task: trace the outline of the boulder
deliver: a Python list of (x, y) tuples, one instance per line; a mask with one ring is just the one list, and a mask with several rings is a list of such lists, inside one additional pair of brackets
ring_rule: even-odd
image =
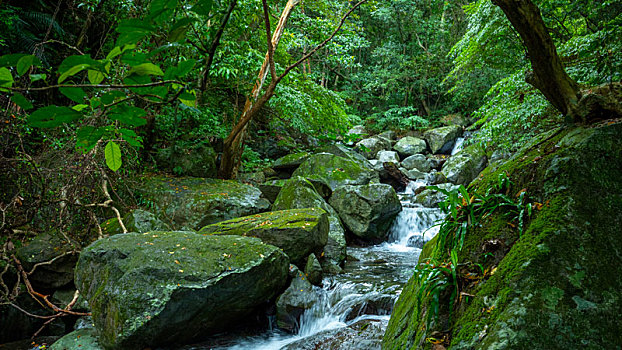
[(421, 153), (425, 153), (427, 149), (426, 141), (419, 138), (414, 137), (410, 136), (406, 136), (399, 140), (392, 148), (399, 153), (401, 157), (407, 157), (416, 154)]
[(399, 199), (394, 189), (390, 185), (384, 184), (368, 184), (370, 185), (350, 186), (343, 186), (334, 191), (329, 202), (335, 209), (346, 226), (354, 235), (364, 240), (372, 242), (377, 242), (382, 240), (387, 237), (388, 230), (394, 218), (402, 209)]
[(410, 179), (413, 180), (420, 180), (425, 179), (427, 174), (416, 169), (409, 170), (405, 168), (399, 168), (400, 171)]
[(379, 151), (391, 149), (391, 142), (384, 138), (375, 136), (359, 141), (356, 145), (355, 150), (364, 156), (368, 159), (375, 159)]
[(394, 141), (396, 138), (396, 134), (394, 131), (391, 130), (385, 131), (377, 135), (380, 137), (382, 137), (391, 141)]
[(287, 155), (278, 159), (273, 162), (272, 167), (273, 169), (287, 171), (291, 173), (311, 155), (307, 152), (298, 152), (300, 153), (295, 153)]
[(263, 213), (229, 220), (206, 226), (199, 230), (199, 234), (218, 235), (235, 235), (257, 237), (265, 243), (280, 247), (289, 257), (291, 262), (301, 267), (305, 266), (308, 256), (314, 252), (321, 253), (327, 242), (329, 227), (328, 216), (325, 210), (318, 208), (306, 208), (302, 209), (292, 209)]
[(406, 245), (408, 247), (410, 247), (422, 249), (424, 245), (424, 239), (423, 235), (414, 235), (410, 237), (409, 238)]
[[(282, 348), (284, 350), (315, 350), (319, 349), (342, 350), (378, 350), (381, 346), (383, 333), (386, 327), (387, 321), (383, 319), (364, 319), (348, 326), (339, 328), (326, 330), (293, 342)], [(391, 349), (400, 350), (404, 348), (390, 348)]]
[[(421, 204), (423, 206), (429, 208), (438, 208), (438, 204), (444, 201), (447, 197), (446, 195), (439, 191), (430, 188), (426, 188), (415, 197), (415, 203)], [(447, 191), (451, 191), (459, 186), (449, 183), (444, 183), (442, 184), (438, 184), (435, 186)]]
[(160, 148), (154, 156), (158, 169), (165, 170), (171, 173), (178, 175), (200, 177), (215, 177), (217, 173), (217, 163), (216, 165), (217, 154), (214, 149), (204, 143), (199, 143), (195, 145), (181, 145), (177, 143), (167, 148)]
[(74, 331), (57, 340), (49, 349), (52, 350), (104, 350), (104, 347), (100, 345), (97, 336), (97, 331), (93, 328), (83, 328)]
[(245, 216), (267, 211), (270, 205), (269, 201), (261, 197), (261, 191), (255, 187), (230, 180), (224, 180), (193, 178), (176, 178), (160, 176), (143, 176), (138, 179), (136, 190), (140, 196), (142, 202), (150, 205), (157, 216), (163, 218), (170, 224), (172, 229), (178, 229), (197, 230), (206, 225), (242, 216)]
[(286, 330), (290, 332), (294, 332), (298, 330), (300, 325), (300, 318), (304, 311), (312, 307), (317, 301), (317, 295), (313, 289), (312, 285), (301, 271), (295, 267), (293, 267), (290, 274), (294, 273), (290, 285), (284, 293), (279, 296), (276, 303), (277, 313), (277, 324), (279, 328)]
[(360, 125), (355, 125), (357, 126), (353, 126), (347, 133), (347, 135), (367, 135), (368, 133), (364, 126)]
[(365, 300), (353, 306), (346, 315), (345, 318), (346, 321), (351, 321), (360, 316), (365, 315), (390, 315), (394, 304), (396, 300), (396, 296), (392, 295), (382, 294), (372, 295), (373, 296), (368, 296)]
[(448, 181), (448, 180), (443, 173), (435, 170), (432, 170), (431, 172), (426, 175), (425, 179), (427, 183), (431, 185), (435, 185), (445, 183), (449, 182)]
[(401, 166), (408, 170), (412, 170), (415, 169), (421, 172), (427, 173), (433, 168), (432, 164), (425, 155), (421, 154), (416, 154), (406, 158), (402, 161)]
[(79, 245), (75, 241), (68, 242), (60, 233), (52, 232), (53, 233), (41, 234), (36, 237), (26, 245), (19, 248), (16, 252), (16, 256), (20, 261), (26, 271), (30, 271), (37, 264), (53, 261), (49, 264), (39, 265), (29, 279), (35, 289), (56, 289), (71, 284), (74, 276), (73, 271), (78, 258)]
[(242, 183), (249, 184), (256, 187), (260, 184), (266, 181), (266, 177), (263, 171), (256, 171), (252, 172), (242, 172), (238, 173), (236, 178), (238, 182)]
[[(136, 232), (140, 233), (159, 230), (168, 230), (171, 228), (159, 219), (152, 213), (141, 209), (134, 209), (126, 214), (122, 219), (123, 222), (128, 232)], [(115, 217), (107, 220), (101, 224), (102, 232), (105, 235), (111, 235), (123, 233), (122, 229), (117, 218)]]
[(111, 349), (135, 349), (149, 347), (159, 347), (174, 343), (186, 343), (196, 338), (225, 330), (245, 319), (257, 309), (277, 296), (286, 285), (289, 264), (287, 256), (277, 247), (263, 243), (257, 238), (237, 236), (200, 235), (193, 232), (174, 231), (170, 232), (157, 231), (144, 234), (136, 233), (120, 234), (96, 241), (81, 252), (74, 279), (78, 288), (88, 300), (101, 345)]
[(346, 257), (346, 243), (344, 230), (338, 215), (336, 211), (315, 191), (313, 184), (301, 177), (294, 177), (288, 180), (275, 201), (273, 206), (273, 210), (278, 210), (308, 208), (318, 207), (324, 209), (329, 215), (329, 225), (328, 240), (324, 249), (324, 253), (321, 257), (322, 266), (332, 270), (340, 270), (329, 267), (332, 265), (338, 266), (342, 265)]
[(467, 147), (448, 159), (443, 166), (442, 172), (449, 181), (456, 184), (460, 184), (467, 186), (472, 180), (476, 178), (479, 174), (487, 165), (487, 158), (484, 149), (476, 143)]
[(322, 267), (320, 263), (315, 254), (310, 254), (307, 259), (307, 262), (305, 266), (305, 275), (311, 284), (318, 286), (322, 286)]
[(400, 160), (399, 156), (398, 156), (397, 152), (391, 151), (379, 151), (377, 155), (377, 158), (379, 162), (383, 163), (388, 162), (392, 162), (398, 164), (399, 164)]
[(274, 203), (279, 193), (283, 187), (287, 180), (283, 179), (273, 180), (267, 181), (257, 186), (262, 193), (262, 194), (270, 203)]
[(426, 140), (430, 148), (432, 154), (449, 154), (453, 147), (455, 141), (462, 133), (462, 127), (455, 125), (450, 126), (442, 127), (429, 130), (424, 133), (424, 137)]
[(361, 167), (366, 168), (370, 168), (370, 161), (364, 156), (350, 148), (341, 144), (336, 144), (332, 143), (320, 148), (319, 153), (328, 153), (351, 160), (357, 162)]
[[(481, 264), (492, 273), (474, 285), (461, 287), (461, 291), (474, 296), (456, 308), (447, 294), (434, 301), (429, 298), (417, 299), (421, 289), (416, 277), (409, 280), (395, 305), (383, 342), (383, 349), (416, 349), (434, 331), (447, 332), (447, 349), (616, 349), (622, 344), (622, 325), (618, 316), (622, 311), (622, 275), (618, 272), (622, 263), (622, 241), (618, 230), (622, 225), (622, 146), (622, 125), (618, 120), (607, 123), (568, 126), (541, 133), (509, 159), (496, 167), (488, 167), (470, 186), (470, 190), (483, 196), (498, 184), (500, 176), (507, 176), (512, 182), (507, 189), (491, 193), (506, 193), (515, 201), (517, 193), (526, 190), (527, 202), (535, 206), (530, 216), (525, 216), (523, 231), (509, 225), (508, 211), (503, 208), (488, 212), (485, 219), (470, 227), (457, 257), (462, 263)], [(438, 249), (441, 241), (434, 238), (424, 246), (420, 259), (431, 258), (437, 261), (449, 261), (448, 249)], [(439, 305), (439, 322), (428, 328), (426, 322), (431, 305)]]
[(313, 182), (317, 182), (325, 185), (333, 191), (338, 187), (344, 185), (363, 185), (372, 182), (379, 182), (378, 175), (371, 167), (364, 167), (358, 162), (345, 158), (326, 153), (319, 153), (308, 158), (293, 174), (293, 176), (301, 176)]

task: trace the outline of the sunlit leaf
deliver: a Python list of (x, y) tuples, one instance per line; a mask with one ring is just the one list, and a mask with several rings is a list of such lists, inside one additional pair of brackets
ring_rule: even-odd
[(107, 165), (111, 170), (116, 171), (120, 168), (122, 164), (121, 153), (120, 147), (113, 141), (109, 141), (105, 148), (105, 159)]
[(26, 55), (28, 56), (21, 57), (18, 61), (16, 65), (17, 72), (20, 76), (27, 72), (30, 68), (32, 66), (40, 66), (41, 64), (41, 60), (37, 57), (33, 55)]
[(76, 134), (77, 138), (76, 143), (76, 147), (81, 150), (86, 152), (90, 150), (94, 147), (104, 134), (105, 130), (104, 128), (98, 128), (91, 126), (84, 126), (77, 130)]
[(95, 70), (88, 70), (87, 74), (88, 76), (89, 81), (93, 84), (99, 84), (104, 80), (105, 76), (103, 73)]
[(163, 71), (157, 65), (150, 63), (144, 63), (139, 65), (132, 68), (129, 72), (129, 74), (135, 74), (143, 76), (146, 75), (156, 75), (160, 76), (164, 75)]

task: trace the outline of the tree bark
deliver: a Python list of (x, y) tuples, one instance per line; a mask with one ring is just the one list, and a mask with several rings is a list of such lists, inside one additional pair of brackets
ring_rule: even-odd
[(550, 103), (562, 113), (580, 122), (583, 117), (577, 114), (578, 103), (580, 98), (579, 85), (567, 75), (552, 39), (549, 34), (541, 15), (539, 8), (529, 0), (491, 0), (494, 4), (500, 7), (523, 40), (528, 52), (534, 75), (526, 77), (526, 81), (541, 91)]

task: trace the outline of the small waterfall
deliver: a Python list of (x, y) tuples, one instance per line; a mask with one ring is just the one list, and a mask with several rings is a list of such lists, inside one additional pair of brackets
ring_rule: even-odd
[(408, 247), (409, 240), (413, 237), (420, 236), (422, 243), (426, 242), (435, 236), (438, 232), (439, 227), (434, 225), (438, 220), (442, 218), (442, 214), (440, 210), (435, 208), (411, 207), (404, 207), (402, 211), (397, 217), (390, 231), (390, 244), (400, 247)]
[(465, 140), (465, 137), (461, 137), (457, 138), (454, 144), (453, 148), (451, 152), (451, 155), (454, 155), (459, 152), (463, 149), (463, 144)]

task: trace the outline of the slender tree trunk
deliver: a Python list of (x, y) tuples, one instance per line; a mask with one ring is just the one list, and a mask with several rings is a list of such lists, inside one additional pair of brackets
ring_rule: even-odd
[(567, 75), (560, 58), (557, 53), (555, 46), (542, 18), (539, 8), (529, 0), (492, 0), (493, 3), (501, 8), (513, 26), (518, 32), (523, 40), (528, 52), (533, 71), (533, 76), (528, 76), (526, 80), (543, 93), (549, 102), (565, 115), (572, 117), (576, 121), (582, 118), (577, 115), (577, 109), (580, 96), (579, 87), (577, 83)]

